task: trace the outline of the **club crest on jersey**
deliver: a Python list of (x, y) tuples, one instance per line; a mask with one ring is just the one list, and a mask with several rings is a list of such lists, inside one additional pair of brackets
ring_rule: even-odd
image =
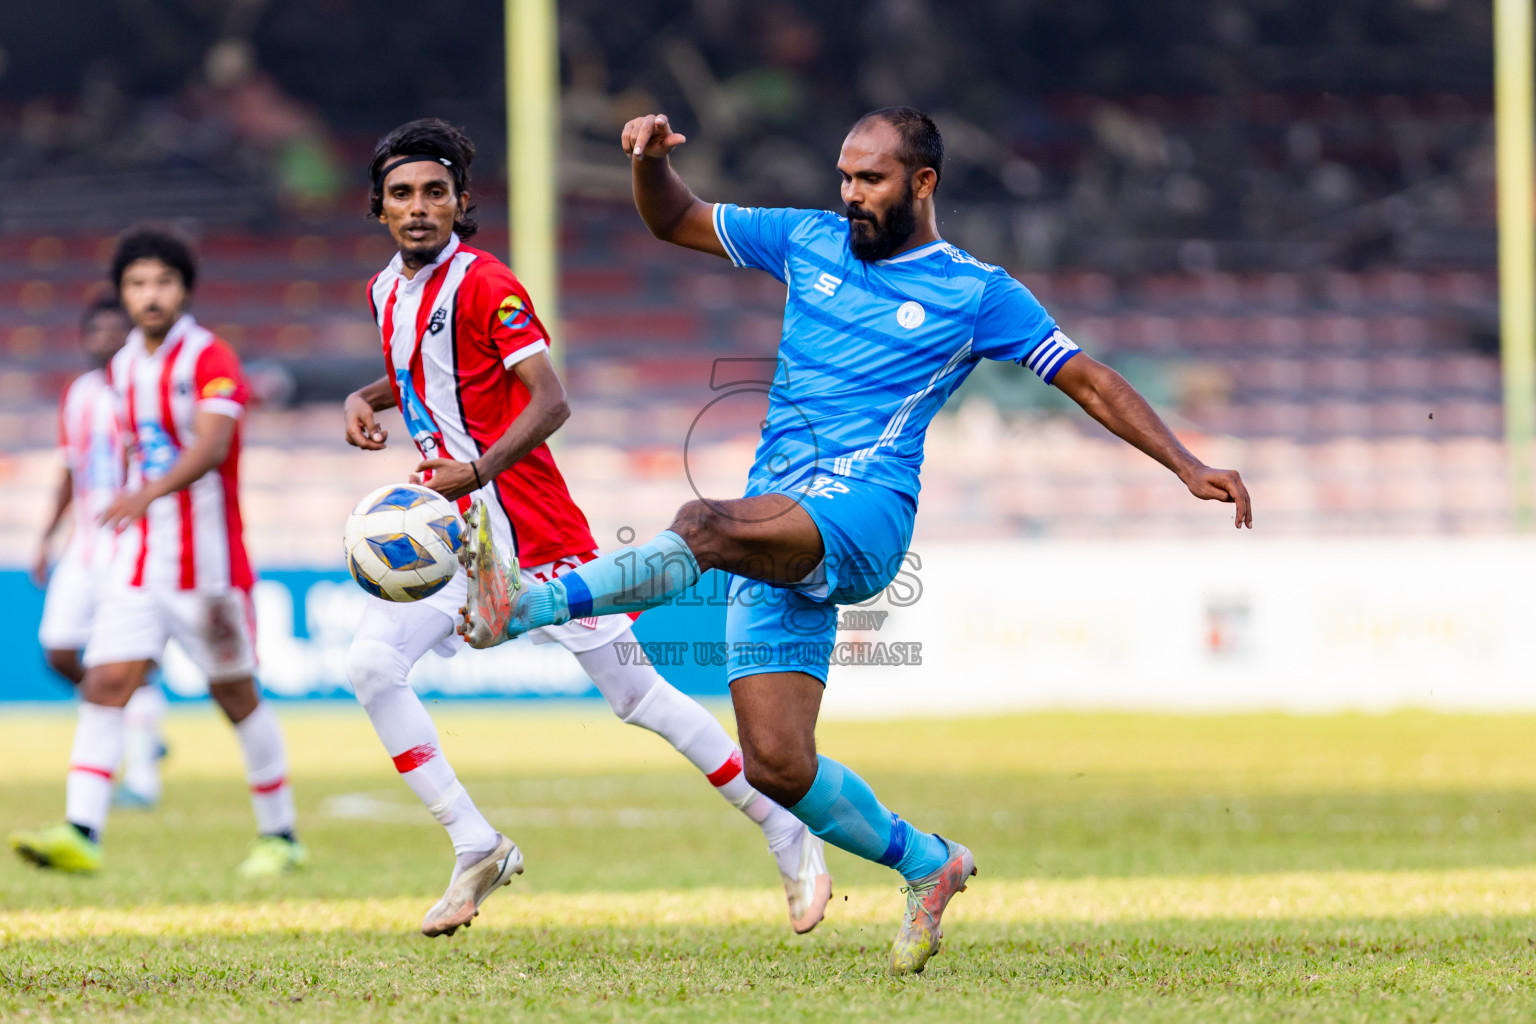
[(432, 314), (427, 327), (428, 333), (435, 336), (443, 330), (446, 325), (447, 312), (446, 307), (438, 307)]
[(527, 327), (531, 322), (531, 315), (523, 299), (518, 294), (509, 294), (501, 302), (498, 308), (497, 315), (498, 320), (508, 329), (517, 330)]
[(228, 377), (221, 376), (211, 379), (202, 386), (200, 398), (227, 398), (235, 394), (237, 387), (234, 381)]
[(924, 307), (916, 301), (907, 301), (898, 308), (896, 315), (897, 321), (903, 328), (911, 330), (921, 326), (925, 319), (926, 315)]

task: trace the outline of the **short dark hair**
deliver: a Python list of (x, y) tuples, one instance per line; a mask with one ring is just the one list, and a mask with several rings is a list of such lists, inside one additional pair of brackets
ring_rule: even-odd
[[(474, 143), (462, 130), (439, 118), (416, 119), (398, 127), (377, 142), (370, 165), (369, 216), (379, 218), (383, 211), (382, 170), (391, 158), (410, 156), (428, 156), (445, 161), (454, 183), (456, 194), (467, 193), (470, 182), (470, 168), (476, 153)], [(466, 210), (455, 218), (454, 229), (462, 239), (476, 234), (478, 222), (472, 215), (477, 206), (471, 203)]]
[(82, 311), (80, 322), (82, 328), (86, 327), (95, 316), (104, 313), (114, 313), (126, 317), (127, 313), (123, 308), (116, 290), (103, 288), (95, 293), (87, 302)]
[(923, 167), (933, 168), (936, 175), (936, 184), (942, 177), (942, 166), (944, 158), (944, 146), (941, 134), (932, 119), (917, 109), (905, 106), (894, 106), (875, 110), (864, 115), (850, 128), (850, 134), (877, 119), (896, 130), (902, 140), (902, 152), (897, 156), (910, 172)]
[(141, 259), (157, 259), (178, 272), (188, 293), (194, 288), (196, 276), (196, 264), (190, 244), (181, 236), (169, 228), (154, 226), (140, 226), (129, 229), (120, 239), (111, 264), (110, 281), (115, 293), (121, 286), (122, 275), (129, 265)]

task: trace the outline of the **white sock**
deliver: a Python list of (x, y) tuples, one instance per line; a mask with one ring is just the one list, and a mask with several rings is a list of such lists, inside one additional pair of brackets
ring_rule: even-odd
[(289, 781), (284, 738), (277, 716), (267, 701), (261, 701), (248, 716), (234, 725), (245, 757), (247, 779), (259, 835), (293, 834), (296, 821), (293, 792)]
[(124, 709), (82, 702), (79, 707), (66, 788), (66, 821), (90, 830), (98, 839), (105, 826), (111, 801), (113, 771), (122, 756), (124, 740)]
[(385, 749), (404, 781), (448, 832), (457, 855), (483, 853), (497, 846), (498, 834), (474, 804), (441, 751), (438, 732), (428, 712), (406, 682), (410, 665), (397, 651), (378, 640), (355, 640), (347, 662), (352, 685)]
[(798, 869), (799, 839), (806, 827), (785, 809), (753, 788), (742, 773), (742, 754), (718, 720), (699, 704), (661, 677), (653, 666), (621, 662), (612, 643), (588, 652), (578, 652), (576, 658), (623, 721), (661, 735), (703, 773), (719, 794), (760, 826), (781, 869), (793, 874)]
[(122, 781), (125, 788), (151, 800), (157, 800), (161, 793), (160, 752), (162, 744), (162, 726), (167, 704), (164, 694), (157, 682), (150, 682), (136, 689), (124, 709), (125, 732)]

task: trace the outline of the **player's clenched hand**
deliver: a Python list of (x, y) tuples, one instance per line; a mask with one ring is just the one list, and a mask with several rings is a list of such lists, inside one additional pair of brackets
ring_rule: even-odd
[(449, 500), (456, 500), (479, 489), (474, 468), (470, 463), (441, 458), (424, 460), (415, 468), (421, 482)]
[(386, 447), (387, 431), (376, 423), (372, 408), (367, 401), (357, 394), (348, 396), (344, 404), (344, 412), (346, 424), (346, 441), (354, 446), (367, 450), (381, 450)]
[(143, 518), (153, 498), (143, 490), (120, 492), (100, 517), (99, 521), (106, 528), (112, 530), (120, 530)]
[(1201, 464), (1184, 475), (1184, 480), (1192, 494), (1199, 498), (1236, 504), (1234, 524), (1236, 528), (1252, 527), (1251, 499), (1237, 471), (1215, 469)]
[(621, 137), (621, 145), (625, 153), (633, 158), (645, 157), (658, 158), (667, 155), (672, 150), (686, 141), (686, 137), (672, 130), (666, 114), (655, 114), (632, 119), (624, 126)]

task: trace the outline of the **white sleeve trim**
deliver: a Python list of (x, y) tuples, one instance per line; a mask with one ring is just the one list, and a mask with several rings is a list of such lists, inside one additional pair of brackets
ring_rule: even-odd
[(245, 410), (241, 403), (225, 398), (212, 397), (198, 400), (195, 404), (196, 411), (206, 411), (226, 416), (238, 420), (242, 418)]
[(502, 361), (504, 368), (508, 369), (548, 348), (548, 342), (543, 339), (538, 339), (518, 349), (504, 357)]
[(1055, 370), (1073, 353), (1079, 351), (1078, 346), (1057, 329), (1040, 343), (1023, 361), (1023, 365), (1034, 372), (1043, 380), (1049, 383)]
[(731, 240), (725, 226), (723, 210), (724, 204), (718, 203), (713, 205), (712, 221), (718, 238), (734, 266), (741, 268), (746, 266), (737, 249)]

